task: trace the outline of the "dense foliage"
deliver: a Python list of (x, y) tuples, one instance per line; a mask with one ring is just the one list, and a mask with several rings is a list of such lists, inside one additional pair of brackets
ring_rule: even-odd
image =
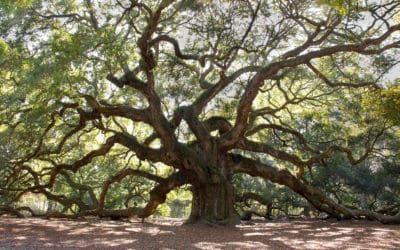
[[(134, 216), (145, 218), (151, 215), (172, 216), (188, 216), (191, 222), (226, 224), (239, 223), (239, 211), (248, 218), (253, 213), (270, 218), (279, 214), (315, 216), (329, 215), (338, 218), (366, 218), (388, 223), (400, 223), (400, 152), (398, 64), (400, 60), (400, 1), (373, 1), (247, 0), (243, 1), (137, 0), (96, 1), (86, 0), (31, 0), (15, 1), (3, 0), (0, 6), (0, 211), (21, 215), (27, 211), (34, 215), (77, 217), (91, 215), (116, 218)], [(44, 202), (42, 207), (32, 206), (35, 202)]]

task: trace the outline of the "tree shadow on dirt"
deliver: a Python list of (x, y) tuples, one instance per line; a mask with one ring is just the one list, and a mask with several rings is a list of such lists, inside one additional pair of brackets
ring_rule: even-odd
[(399, 248), (400, 227), (383, 225), (375, 222), (363, 221), (349, 221), (291, 220), (264, 221), (258, 220), (235, 227), (214, 227), (182, 225), (183, 220), (177, 219), (149, 219), (145, 222), (135, 221), (130, 222), (101, 220), (93, 218), (84, 220), (67, 220), (21, 219), (6, 217), (0, 217), (0, 248), (9, 249), (77, 249), (81, 248), (92, 249), (225, 249), (307, 249), (367, 248), (392, 249)]

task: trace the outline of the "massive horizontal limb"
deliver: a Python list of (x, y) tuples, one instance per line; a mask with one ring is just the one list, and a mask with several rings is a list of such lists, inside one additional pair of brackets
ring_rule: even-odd
[(264, 178), (272, 182), (287, 186), (292, 190), (305, 198), (315, 207), (319, 210), (327, 213), (339, 219), (346, 218), (366, 218), (379, 221), (383, 223), (393, 223), (400, 224), (400, 211), (395, 215), (393, 216), (381, 214), (371, 211), (359, 209), (350, 209), (339, 204), (325, 195), (323, 192), (318, 189), (304, 183), (299, 180), (286, 169), (280, 170), (279, 169), (249, 158), (242, 157), (240, 162), (238, 164), (232, 160), (231, 165), (236, 173), (245, 173), (250, 175)]
[[(188, 183), (189, 179), (185, 171), (179, 171), (166, 178), (162, 178), (142, 171), (131, 169), (125, 169), (108, 179), (104, 184), (102, 193), (100, 196), (98, 209), (83, 211), (72, 215), (56, 212), (47, 214), (48, 218), (52, 217), (65, 218), (76, 218), (86, 216), (93, 216), (117, 218), (121, 218), (138, 217), (143, 219), (151, 215), (155, 212), (158, 205), (164, 203), (169, 192), (173, 189)], [(121, 181), (125, 176), (139, 176), (153, 180), (158, 183), (150, 192), (150, 199), (144, 207), (131, 207), (123, 209), (103, 209), (105, 197), (109, 186), (110, 185), (115, 182)]]

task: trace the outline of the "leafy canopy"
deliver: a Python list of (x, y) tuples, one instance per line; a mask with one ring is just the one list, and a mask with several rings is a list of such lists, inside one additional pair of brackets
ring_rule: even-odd
[[(8, 194), (2, 205), (12, 207), (28, 193), (40, 193), (55, 204), (51, 209), (65, 215), (127, 216), (135, 214), (143, 218), (155, 213), (157, 206), (167, 201), (171, 208), (162, 206), (161, 214), (175, 213), (186, 201), (176, 202), (177, 188), (183, 188), (182, 195), (187, 201), (189, 187), (193, 197), (191, 217), (197, 219), (205, 215), (205, 220), (225, 222), (237, 215), (233, 204), (237, 201), (240, 209), (245, 209), (249, 198), (270, 206), (275, 201), (287, 214), (292, 209), (310, 209), (305, 200), (318, 210), (336, 217), (358, 218), (365, 217), (386, 222), (399, 221), (398, 207), (388, 208), (389, 201), (399, 205), (398, 175), (390, 176), (398, 166), (399, 86), (395, 74), (399, 60), (400, 3), (396, 1), (310, 1), (217, 1), (161, 0), (155, 1), (26, 0), (22, 1), (0, 1), (0, 169), (1, 173), (0, 192)], [(391, 189), (390, 194), (373, 188), (363, 191), (370, 181), (377, 187)], [(374, 211), (357, 210), (367, 207)], [(384, 90), (388, 81), (392, 87)], [(306, 199), (295, 198), (295, 193)]]

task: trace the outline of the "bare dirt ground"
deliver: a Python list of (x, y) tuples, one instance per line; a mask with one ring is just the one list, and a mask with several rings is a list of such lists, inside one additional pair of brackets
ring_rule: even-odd
[(84, 220), (67, 220), (59, 219), (49, 220), (33, 218), (21, 219), (4, 216), (0, 218), (0, 249), (400, 249), (400, 226), (394, 225), (385, 225), (375, 222), (366, 221), (304, 220), (277, 220), (273, 221), (257, 220), (234, 227), (214, 227), (182, 225), (184, 220), (176, 219), (148, 219), (143, 223), (136, 221), (127, 222), (121, 221), (111, 221), (88, 218)]

